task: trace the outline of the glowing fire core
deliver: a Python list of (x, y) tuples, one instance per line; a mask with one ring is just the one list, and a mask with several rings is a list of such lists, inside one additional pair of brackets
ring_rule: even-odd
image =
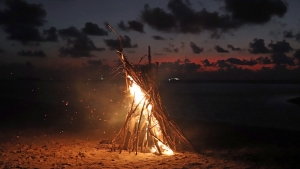
[[(145, 128), (146, 132), (145, 136), (144, 136), (147, 141), (148, 139), (148, 133), (150, 129), (154, 134), (155, 132), (156, 138), (153, 138), (157, 141), (157, 145), (152, 146), (150, 150), (153, 153), (159, 153), (159, 151), (156, 146), (158, 146), (162, 154), (167, 155), (173, 155), (174, 153), (169, 147), (168, 145), (163, 143), (163, 135), (161, 131), (160, 126), (158, 122), (154, 116), (152, 114), (152, 106), (149, 102), (146, 97), (146, 93), (139, 87), (132, 77), (128, 76), (128, 78), (130, 82), (128, 86), (129, 90), (130, 93), (133, 98), (134, 103), (136, 106), (137, 104), (139, 109), (143, 110), (141, 116), (144, 116), (144, 119), (148, 119), (145, 122), (148, 127)], [(140, 118), (137, 118), (137, 123), (141, 123)], [(142, 109), (145, 105), (146, 109)], [(149, 124), (151, 119), (151, 123), (155, 123), (153, 124)]]

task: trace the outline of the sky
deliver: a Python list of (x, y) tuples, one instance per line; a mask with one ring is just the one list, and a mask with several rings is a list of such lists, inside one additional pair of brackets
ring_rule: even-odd
[[(296, 0), (166, 0), (100, 0), (0, 0), (0, 79), (13, 79), (23, 77), (36, 77), (46, 79), (70, 79), (74, 78), (85, 79), (91, 78), (96, 79), (103, 75), (112, 77), (113, 72), (119, 72), (116, 51), (119, 45), (117, 35), (108, 28), (107, 24), (111, 25), (122, 37), (123, 52), (132, 63), (138, 63), (148, 52), (148, 46), (151, 46), (152, 63), (159, 62), (158, 66), (163, 78), (174, 76), (188, 79), (217, 80), (300, 80), (300, 9), (300, 1)], [(146, 63), (145, 59), (140, 63)]]

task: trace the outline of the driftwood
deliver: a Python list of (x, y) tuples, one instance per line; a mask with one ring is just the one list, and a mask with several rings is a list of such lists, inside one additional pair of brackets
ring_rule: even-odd
[[(119, 58), (122, 63), (124, 72), (126, 76), (126, 86), (133, 96), (133, 101), (129, 104), (131, 105), (126, 117), (124, 124), (117, 135), (116, 135), (112, 141), (112, 151), (116, 151), (118, 147), (120, 154), (124, 149), (130, 152), (135, 152), (136, 154), (139, 152), (154, 152), (160, 154), (171, 154), (172, 152), (177, 150), (178, 143), (183, 143), (193, 150), (195, 150), (193, 146), (187, 138), (183, 134), (176, 124), (168, 119), (163, 108), (161, 99), (158, 88), (156, 84), (157, 67), (155, 72), (152, 69), (150, 46), (148, 50), (148, 63), (143, 65), (141, 64), (135, 65), (129, 62), (122, 51), (122, 47), (121, 36), (109, 25), (107, 26), (117, 34), (120, 41), (120, 48), (117, 52)], [(135, 88), (135, 92), (132, 91), (131, 88)]]

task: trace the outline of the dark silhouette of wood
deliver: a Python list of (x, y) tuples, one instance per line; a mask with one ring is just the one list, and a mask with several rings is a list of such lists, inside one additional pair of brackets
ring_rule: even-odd
[[(131, 106), (127, 114), (124, 124), (117, 135), (116, 135), (112, 141), (112, 150), (115, 151), (117, 144), (118, 146), (120, 154), (124, 148), (129, 152), (134, 151), (138, 154), (138, 151), (145, 152), (149, 152), (153, 149), (156, 149), (156, 153), (161, 154), (168, 148), (174, 151), (176, 151), (180, 142), (194, 150), (196, 150), (187, 138), (183, 134), (177, 125), (173, 121), (169, 120), (165, 114), (158, 88), (156, 84), (157, 67), (155, 73), (152, 72), (151, 65), (151, 49), (149, 45), (148, 50), (148, 64), (144, 65), (141, 64), (135, 65), (129, 62), (123, 53), (122, 49), (117, 51), (118, 56), (123, 65), (123, 70), (126, 76), (126, 84), (127, 89), (133, 85), (137, 85), (144, 94), (142, 99), (138, 102), (135, 100), (132, 101)], [(109, 26), (118, 36), (119, 40), (121, 41), (120, 35), (110, 26)], [(134, 93), (133, 99), (134, 98), (137, 93)]]

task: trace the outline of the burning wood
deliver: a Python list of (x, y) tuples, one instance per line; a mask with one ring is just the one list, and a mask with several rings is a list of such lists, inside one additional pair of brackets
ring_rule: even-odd
[(156, 73), (152, 72), (150, 48), (149, 46), (148, 64), (142, 65), (134, 65), (129, 62), (124, 54), (123, 55), (122, 49), (121, 36), (109, 25), (110, 30), (111, 29), (117, 34), (120, 41), (120, 48), (117, 52), (119, 58), (123, 65), (123, 70), (126, 76), (126, 81), (127, 89), (130, 93), (133, 99), (123, 126), (119, 132), (112, 141), (113, 146), (112, 150), (115, 151), (117, 143), (120, 153), (125, 149), (130, 152), (135, 151), (137, 155), (137, 151), (144, 152), (149, 152), (161, 154), (172, 155), (176, 149), (177, 143), (184, 143), (194, 150), (193, 146), (186, 138), (176, 124), (168, 119), (164, 112), (158, 88), (155, 81)]

